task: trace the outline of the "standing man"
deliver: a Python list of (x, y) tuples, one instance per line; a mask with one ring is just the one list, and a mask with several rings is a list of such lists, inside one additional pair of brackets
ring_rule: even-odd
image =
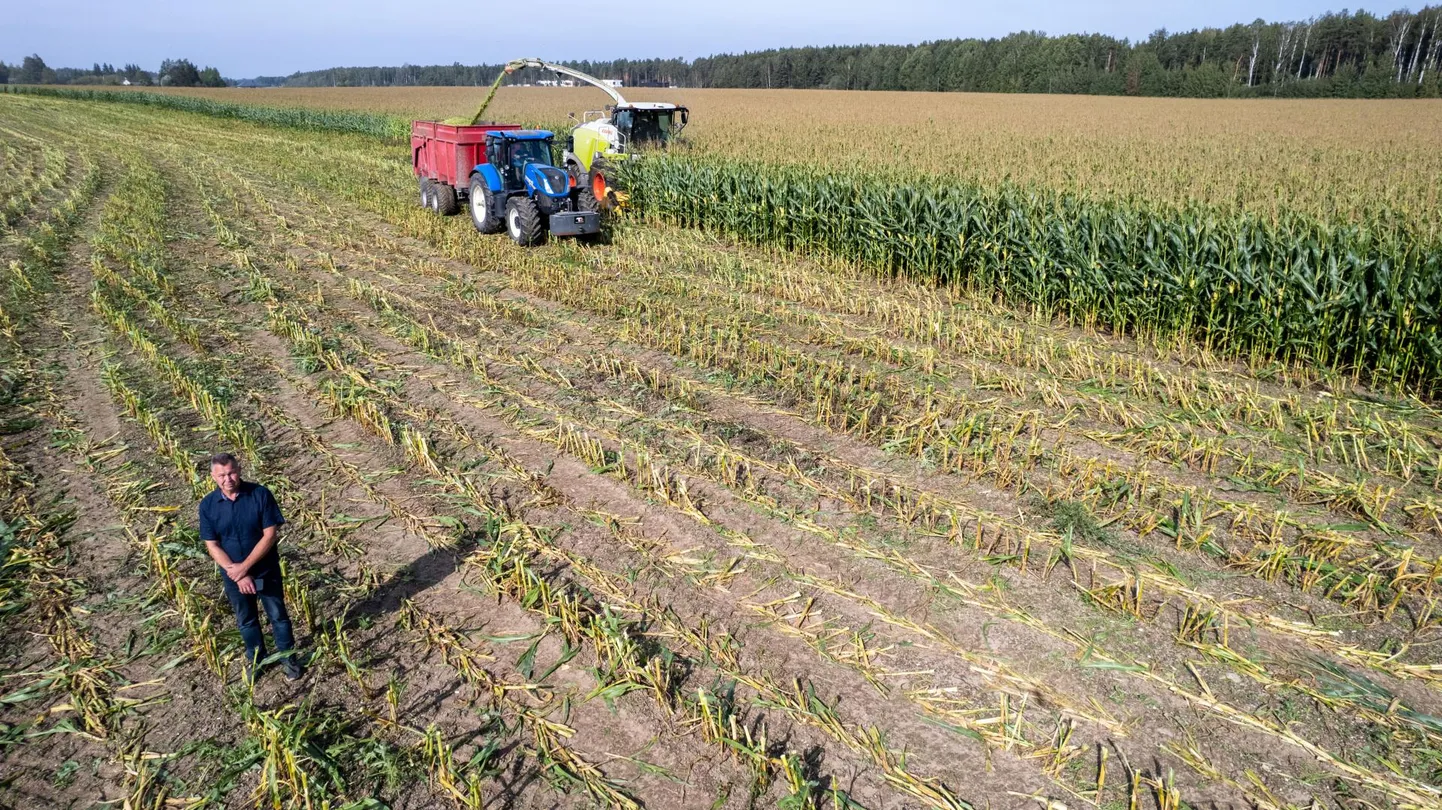
[[(256, 603), (258, 598), (265, 609), (278, 651), (290, 652), (294, 643), (291, 623), (284, 603), (282, 579), (276, 546), (279, 538), (279, 528), (285, 521), (271, 492), (263, 485), (242, 480), (239, 461), (230, 453), (220, 453), (210, 458), (210, 475), (218, 488), (203, 498), (199, 505), (199, 532), (209, 554), (220, 568), (226, 595), (233, 609), (245, 647), (244, 671), (247, 681), (253, 681), (260, 661), (266, 657), (265, 642), (259, 622)], [(288, 680), (299, 680), (305, 670), (292, 653), (281, 661)]]

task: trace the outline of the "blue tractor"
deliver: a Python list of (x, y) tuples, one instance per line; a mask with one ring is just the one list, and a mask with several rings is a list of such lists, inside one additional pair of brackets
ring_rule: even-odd
[(587, 186), (578, 188), (570, 174), (552, 164), (552, 132), (544, 130), (503, 130), (486, 132), (485, 150), (486, 162), (476, 165), (471, 175), (468, 192), (470, 213), (476, 229), (483, 234), (493, 234), (505, 229), (514, 241), (523, 246), (539, 245), (549, 235), (578, 237), (588, 241), (598, 238), (601, 227), (600, 207)]

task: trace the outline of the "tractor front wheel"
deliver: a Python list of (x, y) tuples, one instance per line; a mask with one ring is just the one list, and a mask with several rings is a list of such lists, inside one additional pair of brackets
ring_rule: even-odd
[(525, 247), (536, 246), (544, 241), (546, 233), (540, 210), (533, 200), (525, 196), (516, 196), (508, 200), (506, 210), (506, 223), (509, 234), (516, 243)]
[(495, 234), (504, 229), (505, 225), (502, 217), (497, 214), (492, 193), (482, 178), (478, 175), (472, 178), (469, 193), (469, 209), (473, 223), (478, 232), (485, 234)]

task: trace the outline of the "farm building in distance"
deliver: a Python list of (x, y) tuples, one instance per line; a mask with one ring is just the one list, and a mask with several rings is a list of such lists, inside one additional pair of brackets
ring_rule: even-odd
[[(539, 80), (535, 85), (545, 87), (573, 87), (577, 85), (574, 79), (550, 79), (548, 80)], [(601, 81), (607, 86), (615, 88), (625, 87), (623, 79), (602, 79)]]

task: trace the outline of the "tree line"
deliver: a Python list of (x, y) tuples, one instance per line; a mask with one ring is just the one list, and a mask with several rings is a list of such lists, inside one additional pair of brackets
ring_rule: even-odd
[[(1417, 12), (1399, 10), (1382, 17), (1365, 11), (1328, 13), (1303, 21), (1251, 23), (1173, 33), (1160, 29), (1141, 42), (1099, 34), (1048, 36), (1040, 32), (1019, 32), (997, 39), (946, 39), (914, 45), (868, 45), (790, 48), (711, 56), (688, 61), (682, 58), (561, 62), (598, 77), (622, 79), (629, 86), (655, 86), (1061, 93), (1210, 97), (1245, 96), (1324, 97), (1438, 97), (1442, 62), (1442, 6), (1428, 6)], [(334, 68), (269, 78), (265, 83), (295, 86), (489, 85), (501, 71), (502, 65), (453, 65)], [(506, 79), (513, 84), (548, 78), (525, 70)]]
[(128, 64), (118, 69), (110, 64), (95, 63), (90, 69), (78, 68), (51, 68), (38, 53), (25, 57), (19, 65), (8, 65), (0, 60), (0, 84), (12, 83), (23, 84), (124, 85), (194, 87), (225, 87), (228, 83), (214, 67), (199, 68), (188, 59), (165, 59), (157, 72), (146, 71), (136, 64)]

